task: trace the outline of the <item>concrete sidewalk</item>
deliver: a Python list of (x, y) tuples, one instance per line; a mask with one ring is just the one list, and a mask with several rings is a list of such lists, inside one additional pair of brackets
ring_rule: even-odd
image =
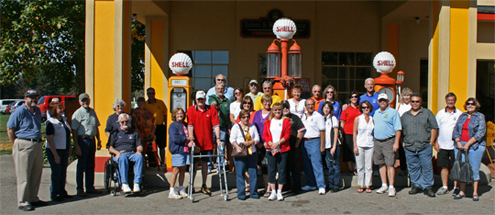
[[(50, 180), (50, 168), (44, 168), (39, 195), (42, 200), (49, 201), (49, 206), (41, 207), (31, 212), (24, 212), (17, 209), (16, 198), (16, 180), (12, 156), (2, 155), (0, 159), (0, 214), (15, 214), (19, 213), (30, 214), (199, 214), (251, 214), (255, 213), (268, 214), (346, 214), (350, 213), (361, 214), (408, 214), (412, 213), (443, 214), (492, 214), (495, 210), (495, 193), (493, 187), (495, 183), (491, 181), (488, 185), (480, 186), (480, 202), (473, 202), (469, 196), (461, 200), (453, 200), (451, 194), (430, 198), (422, 194), (418, 194), (413, 196), (408, 194), (409, 188), (397, 187), (397, 196), (392, 198), (382, 194), (373, 193), (369, 194), (364, 193), (360, 194), (356, 193), (356, 188), (350, 188), (344, 189), (337, 193), (328, 193), (324, 195), (318, 195), (316, 191), (308, 192), (297, 195), (283, 194), (287, 198), (282, 202), (269, 202), (265, 197), (258, 200), (250, 199), (243, 201), (237, 200), (236, 189), (231, 187), (229, 195), (230, 201), (225, 201), (219, 195), (219, 191), (214, 189), (212, 198), (201, 193), (194, 194), (196, 203), (191, 203), (190, 199), (172, 200), (168, 199), (168, 188), (150, 188), (143, 196), (117, 196), (113, 197), (106, 193), (99, 195), (90, 195), (84, 198), (76, 196), (64, 202), (50, 202), (49, 194)], [(71, 196), (76, 194), (75, 186), (67, 184), (66, 188)], [(468, 186), (468, 193), (472, 193), (472, 188)]]

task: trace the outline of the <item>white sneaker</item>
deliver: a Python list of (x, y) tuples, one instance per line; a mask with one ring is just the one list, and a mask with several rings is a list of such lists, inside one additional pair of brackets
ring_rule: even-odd
[(182, 197), (176, 193), (174, 192), (169, 192), (169, 194), (168, 198), (171, 199), (181, 199)]
[(122, 190), (124, 193), (128, 193), (132, 192), (132, 191), (127, 183), (123, 183), (122, 186)]
[(324, 188), (319, 188), (319, 195), (324, 195), (326, 193), (326, 189)]
[(284, 196), (283, 198), (281, 191), (280, 193), (277, 193), (277, 200), (279, 201), (283, 201), (284, 200)]
[(272, 201), (276, 199), (277, 199), (277, 195), (276, 191), (272, 191), (268, 199), (268, 200)]
[(133, 192), (140, 192), (141, 191), (140, 186), (140, 184), (136, 183), (134, 183), (133, 190)]
[(314, 190), (318, 189), (314, 186), (311, 186), (307, 185), (301, 188), (301, 189), (305, 191)]
[(387, 191), (389, 192), (389, 197), (395, 197), (396, 196), (396, 192), (395, 188), (391, 188)]
[(381, 194), (382, 194), (388, 191), (388, 186), (383, 186), (377, 190), (376, 193)]
[(184, 198), (188, 197), (188, 195), (184, 190), (180, 190), (179, 193), (179, 195), (183, 198)]

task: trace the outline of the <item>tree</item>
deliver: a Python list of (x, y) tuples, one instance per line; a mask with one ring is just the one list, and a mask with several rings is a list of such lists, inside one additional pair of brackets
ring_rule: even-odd
[(131, 78), (132, 92), (136, 91), (143, 90), (144, 84), (144, 73), (145, 75), (144, 66), (145, 66), (144, 61), (145, 34), (145, 26), (136, 20), (132, 20), (131, 29), (132, 30), (131, 39), (132, 44), (131, 49), (132, 56), (131, 57)]

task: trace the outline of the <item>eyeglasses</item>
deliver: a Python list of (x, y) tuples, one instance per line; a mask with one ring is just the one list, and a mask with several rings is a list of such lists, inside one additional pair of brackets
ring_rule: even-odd
[(204, 101), (206, 99), (202, 98), (199, 98), (196, 100), (200, 101)]
[(127, 121), (120, 121), (121, 124), (124, 124), (129, 123), (129, 120), (125, 120)]
[(274, 112), (283, 111), (280, 109), (273, 109)]
[(243, 102), (243, 104), (250, 104), (250, 102)]
[(421, 101), (417, 100), (411, 100), (411, 103), (419, 103)]
[(351, 96), (351, 98), (358, 98), (358, 96)]
[(245, 116), (241, 117), (241, 119), (249, 119), (251, 117), (249, 116)]
[(235, 95), (239, 95), (243, 93), (240, 92), (236, 92)]
[(251, 84), (249, 85), (251, 86), (257, 86), (257, 84), (253, 83)]
[(466, 105), (469, 106), (470, 105), (475, 106), (475, 103), (473, 102), (467, 102)]
[(328, 91), (325, 93), (329, 94), (333, 94), (333, 91)]
[(369, 107), (365, 106), (363, 106), (362, 109), (369, 109)]
[(314, 106), (316, 104), (306, 104), (306, 106)]
[(388, 101), (384, 99), (380, 99), (382, 100), (379, 100), (379, 102), (386, 102)]
[(215, 79), (218, 81), (225, 81), (225, 79)]

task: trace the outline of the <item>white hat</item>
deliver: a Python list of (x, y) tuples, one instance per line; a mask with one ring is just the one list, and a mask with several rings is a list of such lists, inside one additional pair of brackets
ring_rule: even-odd
[(206, 95), (204, 91), (197, 91), (196, 95), (196, 99), (201, 99), (199, 98), (206, 99)]
[(388, 101), (388, 97), (387, 94), (383, 93), (381, 93), (380, 95), (379, 93), (378, 100), (379, 101), (380, 99), (384, 99)]
[(258, 84), (257, 80), (254, 80), (254, 79), (250, 81), (249, 84), (250, 85), (253, 83), (255, 83), (257, 86)]

